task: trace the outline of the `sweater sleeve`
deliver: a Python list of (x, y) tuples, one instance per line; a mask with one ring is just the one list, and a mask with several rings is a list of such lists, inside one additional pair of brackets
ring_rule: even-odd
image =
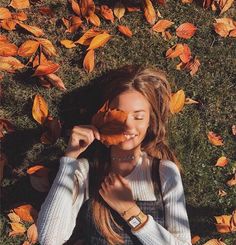
[(48, 194), (45, 200), (40, 209), (37, 222), (38, 236), (39, 241), (41, 245), (60, 245), (67, 241), (70, 237), (72, 233), (76, 223), (76, 218), (81, 207), (86, 198), (87, 189), (88, 183), (88, 171), (89, 165), (87, 159), (81, 159), (77, 160), (72, 158), (66, 157), (62, 157), (60, 160), (60, 165), (59, 170), (55, 178)]
[(165, 228), (156, 222), (151, 215), (148, 214), (148, 220), (146, 224), (139, 230), (135, 232), (133, 230), (132, 233), (145, 245), (167, 245), (165, 244), (174, 245), (191, 245), (191, 237), (188, 218), (186, 210), (184, 192), (181, 177), (178, 169), (174, 163), (166, 160), (162, 160), (160, 167), (160, 176), (162, 188), (163, 197), (165, 208), (165, 220), (166, 226)]

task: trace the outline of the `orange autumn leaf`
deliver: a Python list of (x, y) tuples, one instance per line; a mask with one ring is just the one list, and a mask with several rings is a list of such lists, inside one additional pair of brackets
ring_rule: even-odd
[(95, 62), (95, 54), (94, 49), (90, 49), (85, 56), (83, 63), (83, 66), (86, 71), (90, 73), (91, 72), (93, 71)]
[(81, 0), (79, 1), (80, 9), (81, 13), (83, 17), (87, 18), (90, 14), (95, 12), (95, 4), (93, 0)]
[(73, 42), (76, 44), (78, 43), (82, 45), (89, 45), (94, 37), (100, 34), (102, 34), (101, 31), (98, 31), (93, 29), (89, 29), (88, 31), (84, 33), (82, 37), (80, 37), (77, 41)]
[(166, 58), (175, 58), (182, 54), (184, 50), (184, 46), (181, 44), (177, 44), (175, 45), (171, 48), (168, 49), (166, 53)]
[(91, 42), (87, 50), (95, 49), (103, 46), (113, 37), (111, 35), (107, 33), (102, 33), (104, 34), (100, 34), (94, 37)]
[(27, 20), (27, 15), (22, 11), (16, 13), (12, 13), (12, 19), (14, 19), (18, 20), (23, 21)]
[(100, 11), (101, 15), (105, 18), (104, 19), (111, 21), (113, 24), (114, 20), (114, 17), (112, 9), (111, 9), (106, 5), (101, 5), (100, 7)]
[(9, 218), (11, 222), (18, 223), (22, 220), (20, 218), (15, 212), (11, 212), (8, 214), (8, 218)]
[(152, 28), (153, 31), (158, 32), (163, 32), (172, 25), (175, 23), (168, 20), (166, 20), (162, 19), (164, 20), (159, 20)]
[(43, 124), (45, 121), (48, 115), (48, 107), (47, 103), (43, 97), (41, 95), (37, 94), (36, 93), (34, 100), (32, 110), (32, 115), (35, 120), (40, 124)]
[(71, 16), (69, 20), (66, 20), (65, 17), (63, 23), (65, 24), (67, 28), (66, 33), (74, 33), (81, 27), (83, 27), (82, 23), (83, 23), (80, 17), (76, 16)]
[(57, 141), (61, 134), (61, 124), (59, 120), (50, 116), (45, 120), (45, 121), (43, 125), (43, 131), (44, 131), (40, 139), (42, 144), (53, 144)]
[(31, 245), (29, 241), (23, 241), (25, 242), (21, 245)]
[(37, 218), (38, 213), (36, 209), (34, 209), (32, 205), (28, 204), (25, 204), (13, 209), (16, 214), (24, 221), (28, 222), (33, 223)]
[(11, 229), (14, 231), (9, 232), (9, 236), (23, 235), (25, 233), (26, 229), (26, 228), (23, 224), (16, 222), (12, 222), (10, 223), (11, 227)]
[(185, 94), (183, 90), (180, 90), (176, 92), (177, 93), (172, 94), (170, 102), (170, 112), (173, 114), (180, 112), (183, 108), (184, 107), (185, 99)]
[(199, 102), (194, 100), (190, 98), (186, 98), (185, 100), (185, 104), (198, 104)]
[(228, 163), (228, 159), (225, 157), (223, 156), (218, 159), (216, 164), (214, 165), (216, 166), (223, 167), (227, 165)]
[(235, 29), (231, 31), (230, 30), (229, 37), (236, 37), (236, 29)]
[(214, 216), (216, 220), (216, 228), (219, 233), (226, 233), (231, 232), (230, 223), (232, 216), (233, 215), (223, 215), (219, 216)]
[(198, 58), (196, 57), (193, 58), (195, 59), (191, 59), (186, 65), (185, 68), (186, 69), (190, 71), (190, 75), (193, 76), (195, 75), (199, 68), (200, 64), (200, 62)]
[(47, 39), (41, 38), (35, 38), (42, 46), (43, 51), (46, 55), (51, 56), (55, 56), (57, 55), (55, 47), (53, 46), (52, 42)]
[(192, 237), (191, 241), (192, 245), (196, 244), (201, 238), (199, 237), (201, 236), (196, 235)]
[(227, 37), (229, 33), (227, 26), (223, 23), (215, 23), (213, 24), (214, 26), (215, 32), (221, 36), (222, 37)]
[(6, 30), (11, 31), (16, 29), (15, 27), (17, 23), (16, 22), (15, 20), (11, 19), (4, 19), (6, 20), (2, 20), (1, 23), (1, 27)]
[(18, 47), (14, 44), (7, 41), (0, 41), (0, 56), (8, 57), (9, 56), (15, 56), (17, 55)]
[(19, 47), (18, 51), (18, 55), (22, 57), (29, 57), (33, 55), (37, 50), (39, 46), (39, 42), (32, 40), (28, 40), (26, 41)]
[(176, 30), (176, 34), (177, 36), (182, 38), (187, 39), (191, 38), (195, 33), (197, 29), (198, 28), (191, 23), (186, 22), (186, 23), (181, 24)]
[(71, 0), (71, 5), (74, 12), (79, 16), (81, 16), (81, 12), (80, 7), (76, 0)]
[(222, 18), (216, 19), (216, 23), (213, 23), (214, 27), (216, 33), (223, 37), (226, 37), (230, 34), (228, 33), (236, 29), (236, 22), (231, 18), (224, 17), (226, 18)]
[(34, 35), (34, 36), (39, 37), (43, 35), (44, 34), (43, 30), (35, 26), (31, 26), (23, 23), (19, 21), (17, 21), (17, 23), (18, 25)]
[(66, 90), (66, 88), (61, 78), (56, 75), (57, 74), (51, 73), (49, 74), (47, 74), (46, 77), (49, 82), (55, 87), (56, 87), (61, 90), (64, 91)]
[(118, 29), (121, 33), (130, 38), (132, 37), (132, 31), (127, 27), (122, 25), (118, 25)]
[(220, 0), (220, 4), (219, 2), (220, 6), (220, 10), (221, 9), (220, 15), (227, 11), (233, 4), (234, 2), (234, 0)]
[(217, 239), (212, 239), (203, 244), (204, 245), (227, 245), (225, 243)]
[(0, 19), (7, 19), (11, 18), (11, 13), (7, 8), (1, 7), (0, 8)]
[(20, 61), (13, 57), (4, 57), (0, 56), (0, 70), (1, 70), (13, 73), (15, 72), (15, 70), (21, 69), (25, 66)]
[(236, 186), (236, 173), (231, 179), (226, 182), (226, 184), (230, 187), (234, 186), (235, 184)]
[(100, 26), (101, 23), (99, 18), (96, 14), (92, 12), (88, 17), (88, 21), (92, 24), (97, 27)]
[(156, 13), (152, 3), (151, 0), (143, 0), (144, 15), (146, 19), (148, 22), (149, 23), (152, 25), (155, 23), (156, 19)]
[(187, 44), (183, 44), (183, 52), (179, 55), (179, 59), (180, 58), (182, 62), (187, 63), (191, 60), (192, 56), (191, 55), (191, 51), (188, 45)]
[(224, 145), (223, 141), (221, 137), (221, 136), (215, 134), (214, 132), (210, 131), (207, 136), (208, 136), (208, 141), (209, 139), (210, 143), (216, 146), (220, 146)]
[(114, 8), (114, 14), (119, 20), (120, 22), (120, 19), (124, 16), (125, 12), (125, 7), (121, 1), (116, 1)]
[(48, 168), (43, 165), (37, 165), (33, 166), (27, 169), (27, 173), (30, 175), (34, 175), (39, 177), (43, 177), (48, 176), (49, 170)]
[(33, 75), (31, 76), (38, 76), (47, 75), (55, 72), (59, 69), (60, 65), (58, 64), (52, 63), (48, 63), (50, 64), (42, 64), (37, 67)]
[(108, 102), (106, 102), (98, 112), (93, 116), (92, 120), (92, 124), (96, 127), (97, 127), (100, 133), (101, 141), (103, 143), (107, 145), (116, 145), (126, 140), (126, 136), (124, 134), (125, 127), (124, 124), (127, 118), (127, 113), (123, 112), (124, 111), (119, 111), (116, 109), (112, 109), (112, 110), (108, 108)]
[(37, 243), (38, 239), (38, 235), (37, 228), (35, 224), (33, 224), (28, 228), (27, 233), (27, 237), (30, 243), (30, 244), (34, 244)]
[(71, 40), (65, 39), (63, 40), (61, 40), (60, 43), (65, 47), (69, 49), (74, 48), (72, 47), (76, 47), (75, 43)]
[(223, 197), (227, 195), (227, 194), (224, 190), (220, 189), (218, 192), (218, 195), (221, 197)]
[(16, 9), (23, 9), (28, 8), (30, 7), (30, 3), (29, 0), (12, 0), (10, 4), (8, 5)]

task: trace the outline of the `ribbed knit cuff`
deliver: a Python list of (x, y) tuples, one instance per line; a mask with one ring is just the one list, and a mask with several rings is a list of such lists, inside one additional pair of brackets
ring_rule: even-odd
[(60, 163), (59, 172), (65, 172), (67, 174), (74, 174), (75, 171), (78, 166), (78, 160), (70, 157), (64, 156), (60, 158)]

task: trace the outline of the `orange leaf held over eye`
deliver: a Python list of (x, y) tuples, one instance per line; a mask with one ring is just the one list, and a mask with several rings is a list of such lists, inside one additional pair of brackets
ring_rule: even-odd
[(210, 142), (211, 143), (216, 146), (220, 146), (224, 145), (221, 136), (216, 135), (214, 132), (210, 131), (207, 136), (208, 136), (208, 138)]
[(38, 94), (37, 93), (34, 99), (32, 111), (33, 118), (40, 124), (43, 124), (45, 121), (48, 115), (48, 106), (46, 102), (43, 97)]
[(187, 39), (191, 38), (195, 33), (197, 29), (198, 28), (193, 25), (194, 24), (188, 23), (184, 23), (180, 25), (176, 30), (176, 34), (177, 36), (182, 38)]
[(106, 102), (100, 110), (93, 116), (92, 120), (92, 124), (96, 127), (97, 127), (100, 133), (101, 138), (101, 142), (107, 145), (116, 145), (126, 140), (126, 138), (124, 134), (125, 126), (125, 122), (127, 118), (127, 113), (123, 112), (124, 111), (119, 111), (116, 109), (112, 109), (112, 110), (108, 108), (108, 102)]

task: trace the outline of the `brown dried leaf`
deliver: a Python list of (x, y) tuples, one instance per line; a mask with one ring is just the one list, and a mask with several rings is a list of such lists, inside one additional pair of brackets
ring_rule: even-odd
[(114, 14), (119, 20), (120, 22), (120, 19), (124, 16), (125, 12), (125, 7), (121, 1), (116, 1), (114, 8)]
[(13, 57), (4, 57), (0, 56), (0, 70), (1, 70), (13, 73), (15, 72), (15, 70), (21, 69), (25, 66), (20, 61)]
[(11, 13), (7, 8), (1, 7), (0, 8), (0, 19), (7, 19), (11, 18)]
[(192, 24), (187, 22), (188, 23), (184, 23), (179, 26), (176, 30), (176, 34), (177, 36), (182, 38), (187, 39), (191, 38), (195, 33), (197, 29), (197, 27)]
[(223, 156), (218, 159), (216, 164), (214, 165), (216, 166), (223, 167), (227, 165), (228, 163), (228, 159), (225, 157)]
[(30, 244), (34, 244), (37, 243), (38, 239), (38, 235), (37, 228), (35, 224), (33, 224), (28, 228), (27, 233), (27, 237), (30, 243)]
[(52, 85), (63, 91), (67, 90), (66, 89), (64, 84), (61, 78), (59, 77), (55, 74), (51, 73), (52, 74), (47, 74), (46, 77)]
[(166, 20), (162, 19), (164, 20), (159, 20), (152, 28), (153, 31), (158, 32), (163, 32), (172, 25), (175, 23), (168, 20)]
[(112, 9), (110, 8), (106, 5), (101, 5), (100, 7), (100, 11), (101, 15), (105, 18), (104, 19), (111, 21), (113, 24), (114, 22), (114, 17)]
[(100, 34), (94, 37), (91, 42), (87, 50), (95, 49), (103, 46), (113, 37), (111, 35), (107, 33), (102, 33), (104, 34)]
[(133, 34), (132, 35), (132, 31), (126, 26), (120, 25), (118, 25), (118, 29), (121, 33), (130, 38), (131, 38)]
[(83, 62), (83, 66), (86, 71), (90, 73), (91, 72), (93, 71), (95, 62), (95, 54), (94, 49), (90, 49), (87, 53), (85, 57)]
[(28, 40), (26, 41), (19, 47), (18, 51), (18, 55), (24, 57), (29, 57), (33, 55), (37, 50), (39, 46), (39, 42), (32, 40)]
[(48, 39), (40, 38), (34, 38), (42, 45), (43, 51), (44, 53), (49, 56), (55, 56), (57, 55), (56, 50), (52, 43)]
[(152, 3), (151, 0), (143, 0), (143, 3), (144, 15), (148, 23), (152, 25), (155, 23), (156, 19), (156, 13)]
[(37, 210), (33, 208), (33, 206), (29, 204), (25, 204), (13, 209), (16, 214), (24, 221), (32, 223), (36, 221), (38, 214)]
[(183, 90), (180, 90), (176, 92), (177, 93), (172, 94), (170, 102), (170, 112), (173, 114), (180, 112), (183, 108), (184, 107), (185, 99), (185, 94)]
[(16, 9), (23, 9), (28, 8), (30, 7), (30, 3), (29, 0), (12, 0), (10, 4), (8, 5)]
[(37, 94), (35, 96), (33, 105), (32, 110), (32, 115), (35, 120), (40, 124), (43, 124), (45, 121), (48, 115), (48, 107), (47, 103), (41, 95)]
[(220, 146), (224, 145), (223, 141), (221, 137), (221, 136), (215, 134), (214, 132), (210, 131), (209, 130), (207, 137), (208, 135), (208, 141), (209, 139), (210, 143), (216, 146)]
[(0, 41), (0, 56), (8, 57), (9, 56), (15, 56), (17, 55), (18, 47), (14, 44), (7, 41)]
[(59, 69), (60, 65), (55, 63), (49, 63), (47, 64), (42, 64), (37, 67), (33, 75), (31, 76), (38, 76), (47, 75), (55, 72)]

